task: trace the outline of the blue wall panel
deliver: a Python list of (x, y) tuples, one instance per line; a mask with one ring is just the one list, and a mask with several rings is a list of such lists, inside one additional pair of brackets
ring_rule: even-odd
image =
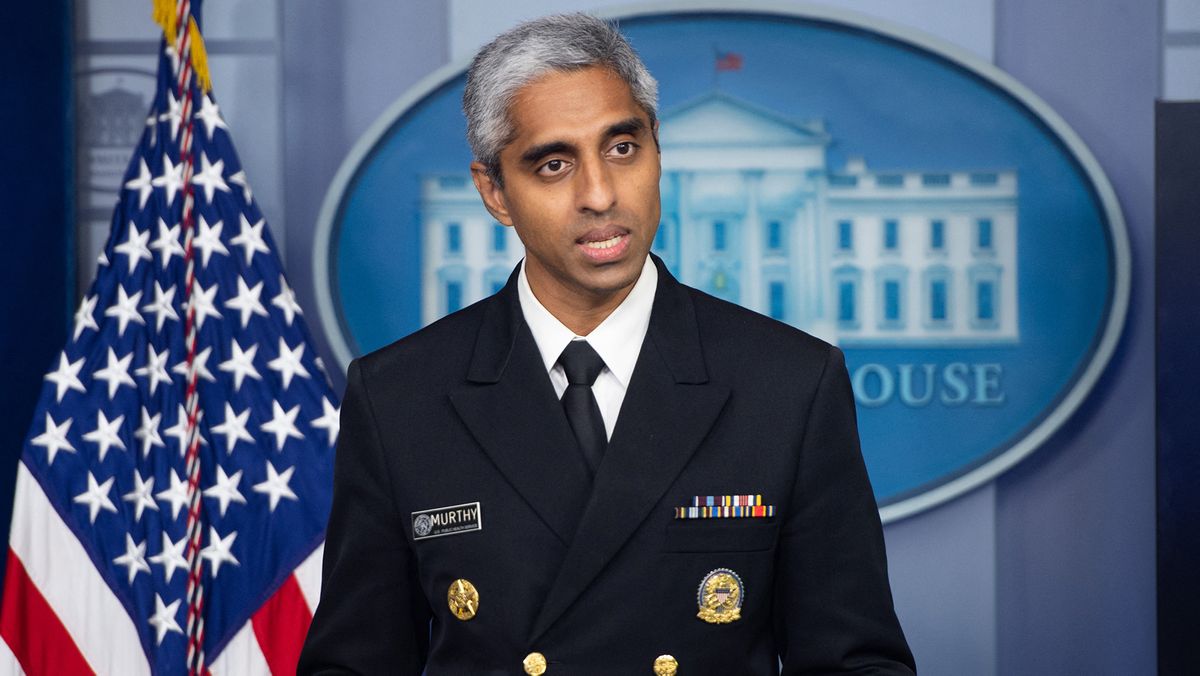
[(997, 65), (1031, 88), (1061, 114), (1089, 146), (1111, 180), (1125, 214), (1131, 244), (1133, 273), (1129, 316), (1123, 337), (1104, 376), (1083, 406), (1047, 445), (996, 481), (998, 674), (1154, 674), (1155, 648), (1153, 286), (1153, 102), (1159, 91), (1159, 3), (1145, 0), (997, 0)]

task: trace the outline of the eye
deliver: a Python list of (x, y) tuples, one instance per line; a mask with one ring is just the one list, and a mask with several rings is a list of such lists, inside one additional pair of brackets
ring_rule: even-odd
[(551, 159), (538, 168), (536, 173), (542, 176), (552, 177), (561, 174), (567, 169), (568, 165), (566, 161), (559, 159)]
[(611, 154), (620, 157), (629, 157), (635, 152), (636, 146), (633, 142), (626, 141), (614, 145), (610, 151)]

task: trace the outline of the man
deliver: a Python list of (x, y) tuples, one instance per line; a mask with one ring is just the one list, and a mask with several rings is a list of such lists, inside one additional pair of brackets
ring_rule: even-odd
[(527, 251), (523, 263), (499, 293), (350, 365), (325, 558), (323, 594), (301, 658), (301, 673), (506, 674), (757, 674), (782, 673), (911, 674), (912, 659), (892, 607), (879, 519), (858, 446), (852, 395), (840, 351), (797, 330), (683, 286), (649, 253), (660, 215), (655, 82), (622, 37), (606, 23), (582, 14), (546, 18), (518, 26), (482, 49), (471, 66), (464, 98), (475, 186), (496, 221), (515, 228)]

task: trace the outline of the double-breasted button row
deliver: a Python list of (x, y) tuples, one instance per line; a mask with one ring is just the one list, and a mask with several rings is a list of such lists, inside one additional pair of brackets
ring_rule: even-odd
[[(547, 672), (547, 662), (545, 656), (539, 652), (531, 652), (524, 659), (522, 665), (525, 673), (531, 676), (540, 676)], [(657, 676), (676, 676), (678, 669), (678, 662), (672, 655), (661, 655), (653, 662), (653, 673)]]

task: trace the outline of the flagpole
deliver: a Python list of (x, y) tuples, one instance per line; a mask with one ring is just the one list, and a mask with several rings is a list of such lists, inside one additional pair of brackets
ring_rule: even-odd
[[(209, 77), (199, 77), (193, 61), (193, 55), (205, 66), (204, 49), (198, 25), (192, 16), (190, 0), (179, 0), (175, 6), (174, 21), (164, 22), (164, 36), (172, 42), (176, 57), (176, 94), (181, 106), (178, 131), (181, 135), (179, 157), (183, 165), (182, 221), (184, 234), (185, 282), (184, 286), (186, 369), (187, 378), (185, 399), (187, 448), (185, 466), (187, 481), (188, 511), (186, 529), (186, 559), (188, 566), (186, 635), (187, 639), (187, 660), (189, 676), (199, 676), (205, 673), (204, 636), (204, 589), (202, 579), (202, 560), (199, 556), (202, 532), (202, 505), (200, 488), (198, 371), (196, 367), (197, 331), (193, 299), (196, 280), (194, 248), (194, 188), (192, 182), (195, 164), (192, 149), (194, 122), (192, 118), (193, 98), (193, 78), (207, 84)], [(156, 17), (170, 17), (169, 13), (162, 11), (160, 0), (156, 0)]]

